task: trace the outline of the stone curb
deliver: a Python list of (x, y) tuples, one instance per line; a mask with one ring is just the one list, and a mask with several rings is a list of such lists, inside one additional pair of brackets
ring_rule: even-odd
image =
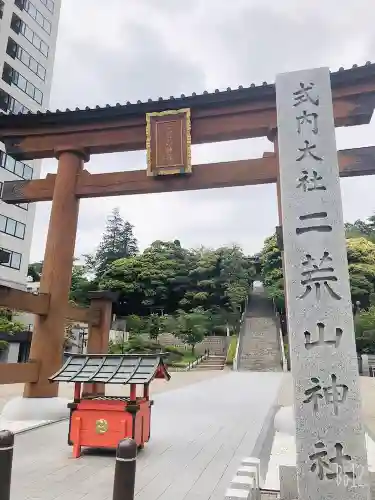
[(274, 404), (270, 409), (267, 414), (262, 427), (253, 448), (251, 457), (244, 458), (233, 479), (229, 487), (226, 491), (225, 500), (237, 500), (245, 498), (247, 500), (260, 500), (260, 489), (264, 482), (268, 467), (272, 445), (275, 433), (274, 421), (275, 415), (279, 408), (278, 404)]
[(260, 459), (253, 457), (248, 457), (243, 459), (240, 467), (239, 467), (235, 476), (232, 480), (230, 486), (226, 491), (225, 496), (225, 500), (237, 500), (241, 499), (252, 500), (259, 500), (260, 496)]
[(14, 435), (18, 435), (34, 430), (50, 425), (56, 424), (69, 419), (69, 417), (64, 417), (64, 418), (56, 420), (46, 421), (39, 423), (34, 424), (36, 425), (31, 425), (23, 429), (15, 431), (12, 431)]

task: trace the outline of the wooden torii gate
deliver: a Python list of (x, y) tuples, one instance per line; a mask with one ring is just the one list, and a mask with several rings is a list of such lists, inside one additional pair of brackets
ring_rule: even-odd
[[(30, 357), (39, 367), (38, 380), (25, 385), (24, 397), (55, 397), (59, 387), (48, 384), (48, 378), (60, 368), (64, 336), (64, 320), (70, 286), (80, 198), (85, 198), (204, 189), (272, 183), (277, 182), (278, 172), (275, 89), (273, 85), (264, 85), (202, 94), (121, 105), (41, 113), (21, 115), (0, 116), (0, 139), (5, 145), (7, 153), (19, 160), (58, 158), (58, 173), (39, 180), (4, 182), (2, 198), (7, 203), (31, 202), (52, 200), (52, 206), (40, 288), (40, 292), (49, 296), (48, 311), (37, 311), (37, 320), (33, 334)], [(369, 124), (375, 105), (375, 64), (368, 63), (364, 66), (339, 71), (331, 74), (335, 123), (336, 127)], [(191, 165), (190, 145), (266, 136), (275, 143), (274, 152), (257, 159), (198, 165)], [(148, 154), (147, 170), (113, 173), (91, 174), (82, 167), (92, 154), (145, 150)], [(339, 151), (340, 172), (343, 177), (375, 174), (375, 147)]]

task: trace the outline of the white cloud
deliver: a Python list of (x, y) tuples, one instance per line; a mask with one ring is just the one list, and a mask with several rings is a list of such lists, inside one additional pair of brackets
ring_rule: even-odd
[[(63, 0), (51, 104), (51, 108), (69, 108), (101, 105), (203, 91), (274, 80), (277, 72), (316, 66), (345, 67), (375, 59), (375, 37), (373, 33), (372, 0), (359, 0), (352, 2), (318, 0), (309, 4), (295, 0), (276, 2), (272, 0), (191, 0), (185, 3), (174, 0), (138, 0), (125, 2), (121, 0)], [(76, 255), (90, 251), (98, 242), (108, 214), (114, 206), (119, 206), (123, 216), (133, 223), (142, 248), (156, 239), (180, 239), (185, 246), (204, 245), (213, 246), (237, 241), (249, 253), (258, 251), (265, 237), (273, 232), (278, 220), (274, 185), (204, 191), (110, 198), (98, 200), (82, 200), (76, 249)], [(271, 150), (273, 146), (266, 139), (199, 146), (193, 148), (193, 163), (228, 160), (260, 156), (266, 150)], [(347, 220), (366, 217), (374, 211), (375, 177), (343, 180), (344, 213)], [(87, 168), (93, 173), (145, 168), (145, 152), (92, 156)], [(346, 148), (373, 144), (375, 126), (373, 122), (370, 126), (351, 128), (337, 131), (338, 148)], [(38, 203), (31, 259), (42, 259), (49, 216), (50, 203)], [(45, 161), (44, 172), (56, 170), (56, 162)]]

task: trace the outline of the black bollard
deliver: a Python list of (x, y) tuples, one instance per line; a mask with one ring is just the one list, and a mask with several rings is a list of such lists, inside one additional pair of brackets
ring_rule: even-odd
[(127, 438), (119, 442), (117, 449), (114, 481), (113, 500), (134, 500), (135, 480), (136, 467), (137, 445), (133, 439)]
[(11, 432), (3, 429), (0, 433), (0, 500), (10, 500), (11, 475), (13, 457), (14, 439), (14, 434)]

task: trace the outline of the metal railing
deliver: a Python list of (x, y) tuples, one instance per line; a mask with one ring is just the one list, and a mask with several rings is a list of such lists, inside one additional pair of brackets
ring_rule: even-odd
[(232, 369), (237, 372), (240, 367), (240, 360), (242, 352), (242, 346), (244, 333), (246, 322), (246, 315), (249, 302), (249, 297), (247, 297), (246, 301), (245, 301), (243, 313), (242, 313), (240, 321), (240, 325), (238, 335), (238, 339), (237, 343), (235, 356), (233, 360), (233, 365)]
[(205, 349), (204, 354), (203, 354), (198, 357), (193, 361), (190, 361), (186, 366), (182, 367), (175, 367), (171, 366), (172, 370), (180, 372), (181, 371), (189, 371), (199, 364), (203, 361), (209, 358), (210, 353), (209, 349)]
[(273, 307), (275, 318), (277, 331), (278, 335), (277, 334), (280, 356), (280, 360), (281, 366), (284, 372), (288, 371), (288, 361), (285, 352), (284, 343), (281, 325), (280, 315), (277, 309), (274, 298), (272, 300)]

